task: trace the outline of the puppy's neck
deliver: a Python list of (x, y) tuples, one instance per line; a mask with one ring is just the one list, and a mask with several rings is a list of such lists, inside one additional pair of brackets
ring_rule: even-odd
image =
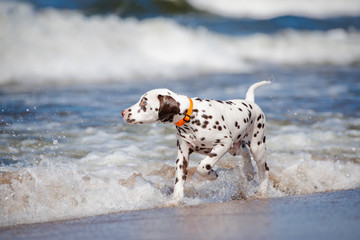
[(190, 101), (188, 97), (184, 95), (178, 95), (176, 98), (176, 99), (180, 104), (180, 113), (178, 115), (174, 116), (174, 120), (173, 122), (174, 124), (178, 122), (185, 117), (187, 113), (190, 106)]

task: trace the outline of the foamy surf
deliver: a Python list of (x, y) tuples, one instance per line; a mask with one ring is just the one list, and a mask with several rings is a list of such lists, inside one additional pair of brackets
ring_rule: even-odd
[[(65, 159), (60, 156), (55, 157), (40, 155), (39, 159), (29, 166), (17, 168), (13, 166), (2, 166), (0, 178), (0, 193), (2, 197), (0, 201), (2, 219), (1, 226), (29, 223), (53, 221), (123, 211), (164, 207), (171, 198), (175, 171), (176, 148), (175, 143), (175, 130), (170, 126), (149, 126), (144, 136), (124, 132), (126, 125), (116, 133), (97, 131), (86, 129), (84, 133), (77, 136), (78, 148), (91, 151), (78, 159)], [(345, 133), (324, 132), (319, 123), (313, 124), (308, 131), (295, 126), (279, 127), (270, 121), (268, 149), (268, 162), (271, 182), (268, 197), (277, 197), (293, 194), (306, 194), (355, 188), (360, 187), (360, 166), (358, 156), (359, 150), (356, 146), (360, 135), (357, 130), (350, 133), (357, 136), (354, 144)], [(241, 158), (229, 156), (224, 157), (215, 168), (220, 177), (215, 181), (202, 181), (195, 170), (201, 155), (195, 155), (191, 157), (188, 181), (185, 187), (185, 205), (230, 201), (234, 199), (244, 199), (256, 197), (258, 183), (256, 179), (247, 181), (241, 169)], [(72, 143), (64, 143), (60, 140), (49, 144), (56, 145), (61, 149), (71, 149)], [(347, 160), (343, 152), (348, 152)], [(142, 128), (137, 130), (143, 132)]]
[[(224, 75), (180, 81), (146, 83), (139, 81), (137, 85), (93, 85), (52, 88), (48, 86), (34, 91), (28, 91), (18, 87), (4, 87), (0, 95), (1, 116), (0, 161), (0, 202), (1, 226), (61, 220), (124, 211), (164, 207), (171, 198), (174, 184), (176, 151), (176, 131), (173, 125), (155, 125), (130, 126), (122, 121), (121, 110), (133, 103), (148, 89), (160, 86), (170, 88), (177, 92), (204, 98), (227, 99), (243, 98), (250, 83), (256, 81), (258, 76), (245, 75)], [(306, 194), (355, 188), (360, 188), (360, 138), (358, 109), (357, 82), (358, 70), (327, 69), (314, 71), (302, 70), (275, 74), (271, 87), (257, 90), (256, 100), (267, 116), (268, 123), (267, 136), (267, 161), (270, 168), (270, 182), (269, 197), (277, 197), (295, 194)], [(203, 156), (192, 154), (189, 165), (189, 174), (185, 189), (185, 205), (230, 201), (234, 199), (246, 199), (256, 197), (258, 185), (256, 178), (249, 182), (243, 175), (241, 158), (227, 155), (219, 161), (215, 169), (220, 176), (216, 181), (201, 181), (195, 170)]]
[(256, 71), (267, 65), (289, 66), (320, 65), (333, 65), (340, 66), (359, 63), (360, 57), (360, 33), (355, 29), (334, 29), (326, 31), (298, 31), (285, 29), (273, 34), (258, 33), (246, 36), (231, 36), (212, 32), (203, 27), (192, 28), (184, 26), (168, 18), (158, 18), (139, 20), (131, 18), (123, 19), (115, 15), (101, 16), (86, 16), (78, 12), (51, 9), (43, 10), (35, 10), (25, 4), (15, 4), (0, 2), (0, 23), (1, 33), (0, 84), (18, 83), (23, 84), (35, 83), (62, 84), (78, 82), (128, 82), (137, 79), (176, 79), (203, 74), (220, 73), (243, 73)]
[(3, 173), (1, 176), (1, 196), (7, 196), (0, 201), (2, 218), (1, 223), (2, 226), (26, 223), (42, 222), (82, 217), (113, 212), (157, 207), (164, 201), (165, 197), (160, 191), (152, 185), (150, 181), (145, 181), (140, 175), (132, 180), (123, 175), (127, 168), (104, 167), (95, 171), (90, 171), (76, 164), (66, 163), (55, 163), (44, 159), (36, 166), (24, 168), (12, 173)]

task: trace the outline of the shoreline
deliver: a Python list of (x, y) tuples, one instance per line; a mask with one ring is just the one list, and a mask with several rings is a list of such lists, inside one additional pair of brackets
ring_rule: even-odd
[(313, 194), (309, 195), (298, 195), (265, 199), (239, 200), (222, 203), (215, 203), (192, 206), (182, 206), (167, 208), (161, 208), (133, 211), (128, 211), (62, 221), (20, 225), (0, 228), (0, 239), (65, 239), (112, 239), (245, 239), (350, 239), (359, 239), (360, 233), (360, 188), (348, 190)]

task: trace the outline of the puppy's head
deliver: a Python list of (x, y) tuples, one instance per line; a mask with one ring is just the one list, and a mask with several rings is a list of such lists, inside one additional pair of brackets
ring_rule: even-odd
[(137, 103), (129, 108), (121, 112), (123, 116), (125, 121), (131, 124), (136, 124), (155, 123), (159, 122), (166, 123), (171, 123), (176, 122), (176, 120), (180, 118), (180, 102), (176, 100), (179, 95), (176, 94), (167, 89), (156, 89), (148, 92), (143, 95)]

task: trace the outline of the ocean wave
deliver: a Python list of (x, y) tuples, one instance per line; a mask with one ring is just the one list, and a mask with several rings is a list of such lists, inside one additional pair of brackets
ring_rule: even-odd
[[(131, 210), (147, 209), (165, 206), (171, 199), (175, 167), (167, 162), (143, 160), (127, 161), (127, 153), (116, 152), (106, 154), (92, 153), (75, 163), (57, 162), (44, 156), (38, 165), (24, 167), (12, 172), (1, 172), (0, 177), (0, 191), (2, 198), (0, 199), (1, 213), (0, 227), (21, 224), (54, 221)], [(352, 162), (336, 161), (329, 159), (317, 159), (313, 156), (304, 152), (295, 154), (277, 152), (269, 154), (269, 159), (271, 185), (269, 189), (269, 197), (276, 197), (285, 196), (291, 194), (306, 194), (355, 188), (360, 187), (360, 164)], [(196, 162), (192, 161), (189, 170), (188, 181), (185, 187), (185, 205), (200, 204), (250, 198), (256, 196), (257, 188), (256, 182), (248, 182), (238, 166), (242, 162), (237, 159), (227, 156), (220, 161), (217, 170), (219, 176), (217, 180), (212, 182), (199, 180), (196, 173)], [(136, 149), (127, 149), (128, 153), (133, 154)]]
[[(41, 144), (44, 149), (54, 148), (73, 157), (68, 158), (62, 154), (54, 156), (53, 151), (43, 151), (40, 146), (36, 151), (38, 160), (34, 161), (32, 154), (26, 153), (28, 165), (20, 167), (1, 165), (0, 178), (0, 211), (1, 217), (0, 226), (7, 226), (28, 223), (45, 222), (132, 210), (147, 209), (166, 206), (171, 198), (175, 172), (176, 146), (175, 131), (172, 126), (147, 125), (142, 128), (131, 128), (124, 124), (112, 129), (88, 128), (82, 131), (72, 130), (70, 139), (61, 139)], [(278, 197), (295, 194), (307, 194), (356, 188), (360, 188), (360, 166), (358, 156), (359, 150), (356, 144), (360, 136), (358, 130), (347, 131), (348, 124), (358, 125), (359, 120), (355, 118), (348, 119), (331, 119), (311, 124), (297, 125), (298, 124), (281, 125), (276, 121), (270, 122), (267, 161), (270, 168), (270, 176), (269, 197)], [(215, 168), (220, 177), (215, 181), (203, 181), (195, 171), (201, 156), (194, 153), (189, 164), (188, 178), (185, 187), (185, 205), (203, 204), (256, 197), (258, 186), (257, 180), (248, 181), (242, 171), (242, 158), (226, 155), (220, 160)], [(19, 141), (17, 149), (28, 148), (28, 141)], [(328, 130), (335, 126), (336, 130)], [(13, 152), (12, 146), (8, 151)]]
[(255, 34), (248, 36), (231, 36), (214, 33), (202, 27), (194, 28), (185, 27), (168, 18), (159, 18), (140, 20), (130, 18), (122, 19), (114, 15), (87, 17), (78, 12), (49, 9), (41, 11), (36, 11), (26, 4), (1, 3), (0, 20), (0, 49), (2, 53), (0, 59), (0, 84), (19, 83), (51, 83), (115, 81), (128, 81), (134, 79), (169, 79), (209, 73), (233, 73), (250, 72), (265, 64), (293, 65), (320, 64), (346, 65), (359, 62), (360, 56), (360, 33), (356, 30), (351, 31), (336, 29), (323, 32), (319, 31), (306, 31), (284, 30), (272, 35), (262, 34)]
[(340, 16), (359, 16), (360, 12), (360, 5), (358, 0), (347, 0), (343, 1), (331, 0), (305, 0), (301, 1), (293, 0), (257, 0), (253, 1), (239, 0), (214, 0), (210, 1), (204, 0), (187, 0), (190, 4), (196, 8), (226, 17), (241, 18), (252, 18), (261, 19), (272, 18), (280, 16), (289, 15), (310, 17), (317, 18), (324, 18)]
[(21, 1), (29, 1), (39, 8), (53, 7), (63, 9), (77, 9), (88, 14), (105, 14), (114, 13), (119, 14), (124, 17), (135, 16), (140, 18), (164, 15), (170, 16), (178, 14), (190, 14), (199, 16), (204, 15), (203, 11), (226, 17), (240, 18), (267, 19), (282, 16), (297, 16), (317, 18), (322, 18), (352, 16), (359, 16), (360, 12), (360, 8), (357, 0), (346, 0), (342, 1), (334, 0), (305, 0), (301, 1), (291, 0), (256, 0), (252, 1), (240, 0), (214, 0), (210, 1), (206, 0), (146, 0), (148, 1), (139, 0), (125, 1), (127, 0), (109, 1), (104, 5), (103, 0), (79, 1), (66, 0), (58, 1), (26, 0)]
[(148, 181), (147, 183), (140, 175), (135, 175), (125, 178), (123, 177), (128, 175), (125, 167), (121, 169), (116, 167), (99, 169), (97, 172), (91, 172), (82, 168), (75, 164), (67, 163), (57, 163), (43, 159), (38, 166), (23, 168), (15, 172), (7, 173), (2, 173), (0, 179), (0, 191), (2, 198), (0, 202), (2, 218), (0, 222), (0, 226), (60, 220), (102, 214), (124, 210), (135, 210), (160, 206), (166, 197)]
[[(1, 213), (0, 227), (28, 223), (44, 222), (68, 219), (132, 210), (148, 209), (165, 206), (170, 201), (175, 171), (174, 165), (157, 161), (142, 161), (142, 165), (122, 160), (127, 154), (115, 153), (104, 155), (94, 153), (85, 157), (78, 163), (57, 162), (43, 157), (38, 166), (24, 167), (12, 172), (4, 172), (0, 174), (0, 191), (2, 198), (0, 199)], [(360, 187), (360, 167), (359, 163), (315, 159), (310, 154), (302, 153), (297, 154), (273, 153), (269, 155), (269, 166), (271, 167), (269, 197), (278, 197), (293, 194), (306, 194), (355, 188)], [(185, 187), (185, 205), (200, 204), (250, 198), (256, 196), (257, 186), (256, 182), (248, 182), (238, 166), (239, 160), (228, 156), (221, 160), (217, 169), (220, 178), (213, 182), (203, 182), (197, 179), (195, 162), (190, 165), (188, 182)], [(127, 149), (130, 153), (133, 149)]]

